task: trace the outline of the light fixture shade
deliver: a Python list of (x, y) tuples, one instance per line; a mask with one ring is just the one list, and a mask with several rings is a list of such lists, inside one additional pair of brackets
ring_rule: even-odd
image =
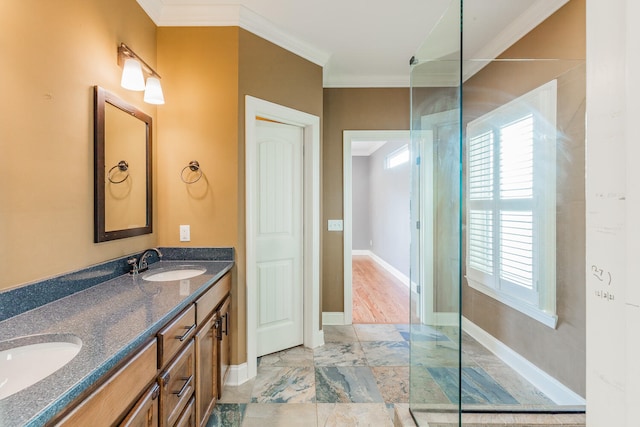
[(121, 86), (126, 89), (136, 91), (140, 91), (145, 90), (145, 85), (144, 78), (142, 70), (141, 65), (137, 60), (132, 58), (125, 59), (122, 75), (121, 82)]
[(155, 77), (148, 77), (147, 80), (145, 92), (144, 96), (144, 100), (146, 103), (159, 105), (165, 103), (163, 94), (161, 84), (159, 79)]

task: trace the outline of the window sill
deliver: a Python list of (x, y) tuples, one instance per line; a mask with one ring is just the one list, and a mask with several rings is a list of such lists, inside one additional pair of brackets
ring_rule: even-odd
[(465, 276), (470, 287), (526, 315), (552, 329), (556, 329), (558, 318), (556, 314), (551, 314), (517, 299), (499, 292)]

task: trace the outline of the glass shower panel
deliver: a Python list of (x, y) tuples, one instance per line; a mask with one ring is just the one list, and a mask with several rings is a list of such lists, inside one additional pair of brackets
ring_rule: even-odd
[(545, 413), (584, 412), (585, 387), (585, 150), (585, 81), (584, 2), (572, 1), (547, 15), (547, 21), (533, 23), (532, 15), (540, 17), (538, 0), (480, 1), (432, 0), (437, 23), (411, 62), (412, 193), (411, 198), (411, 291), (410, 410), (417, 424), (426, 426), (429, 420), (450, 425), (472, 423), (474, 413)]
[[(461, 316), (463, 320), (461, 336), (461, 401), (462, 423), (471, 422), (471, 412), (547, 413), (580, 412), (584, 409), (585, 375), (585, 187), (585, 96), (584, 2), (571, 1), (555, 12), (549, 10), (549, 18), (536, 24), (527, 20), (540, 4), (534, 0), (516, 0), (488, 5), (487, 0), (465, 0), (463, 11), (462, 113), (461, 133), (462, 139)], [(521, 32), (506, 42), (505, 34), (517, 27)], [(495, 29), (488, 28), (487, 22), (494, 22)]]
[(412, 169), (411, 220), (412, 227), (411, 266), (410, 403), (410, 410), (417, 425), (427, 425), (434, 413), (446, 417), (454, 425), (459, 424), (460, 382), (460, 250), (461, 196), (461, 141), (460, 137), (461, 87), (461, 63), (460, 34), (461, 1), (434, 1), (434, 13), (440, 13), (438, 23), (412, 60), (411, 77), (411, 111)]
[[(585, 64), (583, 59), (521, 59), (501, 58), (488, 61), (465, 60), (464, 71), (483, 66), (465, 79), (463, 86), (463, 141), (462, 315), (464, 320), (461, 344), (463, 363), (462, 376), (473, 374), (475, 378), (462, 383), (462, 412), (583, 412), (585, 357), (584, 353), (585, 321), (584, 305), (585, 261), (584, 197), (585, 155), (584, 148), (585, 116)], [(543, 376), (548, 375), (563, 385), (557, 390), (551, 385), (554, 381), (523, 377), (513, 369), (514, 364), (529, 364)]]

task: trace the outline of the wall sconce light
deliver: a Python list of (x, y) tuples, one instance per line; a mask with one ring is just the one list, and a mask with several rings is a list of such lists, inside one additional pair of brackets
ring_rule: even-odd
[[(137, 91), (145, 90), (144, 101), (148, 103), (157, 105), (165, 103), (160, 80), (161, 76), (125, 44), (122, 42), (118, 49), (118, 63), (123, 66), (123, 71), (121, 81), (121, 86), (126, 89)], [(145, 85), (144, 73), (149, 75)]]

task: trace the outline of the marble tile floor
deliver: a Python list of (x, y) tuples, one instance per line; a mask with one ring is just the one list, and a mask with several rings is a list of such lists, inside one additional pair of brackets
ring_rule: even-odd
[[(324, 326), (325, 345), (315, 349), (297, 347), (259, 358), (257, 377), (237, 387), (226, 386), (224, 397), (217, 404), (206, 427), (257, 426), (263, 427), (314, 426), (375, 426), (414, 425), (410, 418), (395, 415), (396, 407), (407, 413), (410, 392), (409, 369), (409, 325), (369, 324), (357, 324), (346, 326)], [(543, 394), (468, 336), (463, 336), (463, 402), (470, 404), (503, 405), (525, 404), (534, 406), (553, 404)], [(412, 400), (435, 405), (449, 405), (457, 398), (456, 363), (451, 359), (457, 347), (454, 331), (439, 331), (426, 327), (422, 330), (414, 330), (413, 364), (414, 368)], [(445, 420), (438, 419), (441, 426)]]

